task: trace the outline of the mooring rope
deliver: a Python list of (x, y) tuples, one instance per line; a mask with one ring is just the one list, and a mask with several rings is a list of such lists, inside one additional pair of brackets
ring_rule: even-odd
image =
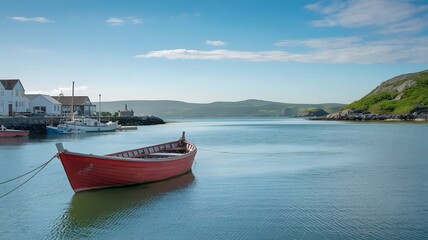
[(37, 170), (38, 168), (38, 171), (32, 175), (32, 176), (22, 183), (5, 194), (1, 195), (0, 198), (0, 199), (10, 194), (18, 189), (28, 182), (33, 178), (49, 163), (55, 158), (57, 157), (57, 154), (55, 154), (51, 159), (39, 166), (32, 170), (17, 177), (1, 182), (0, 184), (4, 184), (18, 179), (31, 173)]

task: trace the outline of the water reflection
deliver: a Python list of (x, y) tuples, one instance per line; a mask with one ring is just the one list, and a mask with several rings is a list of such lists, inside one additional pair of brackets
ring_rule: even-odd
[[(94, 137), (97, 137), (101, 135), (106, 135), (111, 133), (109, 132), (103, 132), (97, 133), (99, 132), (93, 132), (95, 133), (76, 134), (53, 134), (39, 135), (33, 136), (33, 139), (46, 140), (77, 140)], [(113, 132), (110, 134), (114, 134), (114, 132)]]
[(29, 138), (28, 136), (25, 136), (21, 137), (0, 137), (0, 146), (11, 146), (24, 144), (29, 142)]
[(103, 223), (110, 222), (119, 217), (123, 217), (133, 211), (148, 205), (156, 199), (158, 201), (163, 194), (185, 189), (193, 185), (195, 177), (192, 172), (184, 175), (164, 181), (128, 187), (106, 189), (102, 190), (85, 192), (78, 193), (74, 195), (67, 210), (56, 222), (52, 232), (53, 238), (84, 237), (86, 231), (92, 227), (98, 226)]

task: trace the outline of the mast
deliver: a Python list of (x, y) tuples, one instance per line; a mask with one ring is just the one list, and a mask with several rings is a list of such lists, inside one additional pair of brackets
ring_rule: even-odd
[(71, 116), (71, 120), (74, 121), (74, 80), (72, 83), (72, 92), (71, 107), (71, 112), (72, 112)]
[(99, 94), (99, 121), (101, 124), (101, 94)]

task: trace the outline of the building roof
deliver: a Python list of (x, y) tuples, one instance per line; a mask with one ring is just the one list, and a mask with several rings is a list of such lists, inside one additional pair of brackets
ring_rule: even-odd
[(30, 101), (31, 101), (37, 97), (41, 96), (42, 97), (44, 98), (53, 104), (61, 105), (61, 103), (52, 97), (48, 95), (38, 94), (26, 94), (25, 97)]
[(3, 86), (5, 90), (13, 90), (17, 83), (21, 82), (20, 81), (19, 79), (3, 79), (5, 80), (0, 80), (0, 82)]
[(74, 100), (73, 97), (71, 96), (52, 96), (52, 98), (53, 98), (59, 102), (63, 105), (70, 105), (71, 107), (72, 99), (73, 99), (73, 105), (85, 105), (85, 102), (88, 101), (92, 104), (88, 96), (74, 96)]
[(39, 94), (26, 94), (25, 97), (30, 101), (32, 101), (35, 97), (39, 96)]

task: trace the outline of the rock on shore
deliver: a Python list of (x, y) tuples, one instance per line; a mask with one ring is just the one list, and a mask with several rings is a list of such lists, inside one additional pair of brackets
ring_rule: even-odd
[(319, 108), (315, 108), (313, 109), (309, 109), (298, 114), (297, 117), (322, 117), (328, 115), (328, 114), (329, 113), (324, 110)]
[(353, 108), (347, 109), (337, 112), (326, 115), (328, 116), (311, 118), (311, 120), (338, 120), (361, 121), (417, 121), (428, 121), (428, 113), (424, 111), (416, 112), (418, 111), (412, 112), (414, 113), (396, 115), (392, 114), (374, 114), (367, 111), (359, 110)]

